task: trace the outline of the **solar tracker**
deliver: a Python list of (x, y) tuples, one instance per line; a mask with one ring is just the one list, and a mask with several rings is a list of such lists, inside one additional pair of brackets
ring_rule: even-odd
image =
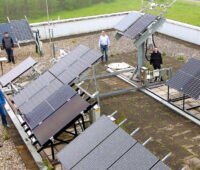
[(70, 83), (93, 64), (99, 59), (101, 58), (101, 54), (98, 52), (85, 46), (81, 45), (78, 46), (78, 47), (74, 49), (71, 53), (66, 56), (51, 68), (50, 69), (49, 71), (65, 84), (69, 84)]
[(15, 34), (13, 34), (13, 32), (11, 28), (11, 25), (8, 23), (3, 23), (1, 24), (0, 25), (0, 44), (2, 44), (2, 40), (5, 32), (8, 32), (10, 36), (13, 40), (16, 45), (17, 42)]
[(28, 20), (23, 19), (21, 20), (11, 20), (10, 23), (12, 31), (16, 37), (18, 41), (22, 42), (26, 42), (34, 40), (33, 34), (29, 25), (27, 21)]
[(142, 16), (143, 15), (138, 12), (132, 12), (130, 13), (119, 22), (114, 28), (119, 31), (121, 32), (125, 32), (132, 24)]
[(60, 89), (63, 85), (61, 82), (56, 79), (55, 79), (52, 81), (41, 89), (40, 91), (24, 102), (23, 105), (20, 106), (19, 109), (22, 114), (27, 114), (32, 112), (34, 108), (36, 108), (42, 101), (46, 100), (50, 96)]
[(30, 57), (28, 58), (21, 63), (6, 74), (0, 78), (0, 82), (2, 86), (6, 86), (10, 83), (11, 83), (17, 78), (32, 67), (37, 63), (37, 62)]
[(62, 163), (65, 168), (70, 169), (74, 166), (88, 154), (98, 145), (112, 133), (118, 128), (118, 126), (111, 122), (106, 116), (102, 116), (100, 119), (91, 126), (75, 139), (66, 147), (62, 150), (61, 150), (57, 156)]
[[(109, 118), (103, 116), (93, 124), (74, 140), (62, 150), (57, 154), (57, 159), (61, 162), (63, 169), (76, 170), (83, 170), (106, 169), (120, 170), (124, 169), (129, 170), (135, 169), (133, 170), (149, 169), (154, 166), (159, 162), (158, 158), (157, 158), (140, 144), (134, 139), (120, 128), (113, 123)], [(167, 166), (163, 164), (159, 163), (158, 167), (162, 167), (166, 168)]]
[(37, 79), (33, 81), (29, 84), (26, 87), (13, 97), (13, 100), (15, 104), (18, 108), (21, 106), (33, 96), (36, 94), (42, 89), (46, 87), (46, 85), (50, 84), (54, 79), (55, 81), (55, 77), (51, 74), (52, 73), (46, 72), (43, 74)]
[(181, 69), (177, 71), (177, 72), (166, 84), (170, 87), (175, 89), (197, 100), (200, 99), (200, 60), (194, 59), (190, 59), (187, 63), (183, 65)]
[[(33, 110), (30, 112), (24, 115), (25, 120), (31, 129), (33, 129), (38, 125), (40, 124), (46, 119), (53, 113), (57, 110), (65, 103), (71, 99), (76, 93), (70, 86), (63, 85), (65, 86), (59, 87), (55, 90), (57, 91), (53, 91), (53, 93), (50, 92), (51, 95), (46, 96), (47, 93), (40, 93), (40, 97), (42, 98), (37, 106), (35, 106)], [(44, 95), (46, 97), (41, 97)], [(49, 87), (45, 88), (46, 89)], [(47, 92), (49, 91), (48, 89)]]
[(147, 28), (157, 17), (153, 15), (149, 14), (146, 14), (144, 15), (137, 20), (127, 31), (125, 31), (124, 35), (132, 39), (134, 39), (140, 34), (144, 32)]
[(57, 110), (40, 125), (36, 127), (33, 131), (33, 133), (40, 145), (42, 146), (49, 141), (49, 139), (56, 135), (58, 133), (67, 125), (71, 122), (83, 111), (90, 105), (85, 101), (84, 101), (78, 94), (71, 98), (71, 100), (67, 102), (61, 107)]

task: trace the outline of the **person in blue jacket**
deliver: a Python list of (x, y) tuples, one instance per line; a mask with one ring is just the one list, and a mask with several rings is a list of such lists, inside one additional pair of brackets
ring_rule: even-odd
[(1, 89), (0, 90), (0, 112), (2, 120), (2, 123), (4, 127), (8, 128), (9, 126), (7, 122), (7, 118), (6, 117), (7, 113), (5, 109), (5, 107), (6, 101), (3, 93)]

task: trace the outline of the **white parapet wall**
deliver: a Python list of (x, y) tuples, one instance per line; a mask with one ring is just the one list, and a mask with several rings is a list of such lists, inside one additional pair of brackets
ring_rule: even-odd
[[(49, 37), (49, 29), (53, 30), (54, 37), (57, 38), (87, 33), (110, 29), (113, 29), (116, 24), (131, 11), (127, 11), (129, 12), (126, 12), (110, 14), (94, 16), (85, 17), (70, 19), (52, 21), (50, 25), (48, 22), (37, 23), (31, 24), (32, 31), (33, 30), (39, 30), (41, 35), (41, 39), (48, 39)], [(158, 32), (168, 36), (176, 38), (193, 44), (200, 45), (200, 27), (194, 26), (187, 24), (171, 20), (166, 20), (166, 21), (162, 27), (158, 30)]]

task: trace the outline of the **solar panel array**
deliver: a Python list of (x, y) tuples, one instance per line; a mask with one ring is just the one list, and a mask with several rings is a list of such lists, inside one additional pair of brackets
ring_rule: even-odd
[(200, 99), (200, 60), (194, 59), (192, 58), (179, 70), (177, 72), (166, 84), (170, 87), (175, 89), (197, 100)]
[(28, 58), (21, 63), (16, 67), (10, 71), (6, 74), (4, 75), (0, 78), (0, 82), (2, 86), (6, 86), (10, 83), (11, 83), (17, 78), (32, 67), (37, 63), (37, 62), (30, 57)]
[[(12, 38), (15, 44), (19, 41), (19, 42), (24, 43), (31, 41), (35, 40), (34, 39), (34, 37), (28, 22), (24, 19), (20, 20), (12, 20), (8, 23), (4, 23), (0, 24), (0, 40), (2, 40), (4, 32), (8, 32), (9, 34)], [(0, 41), (0, 44), (2, 44), (2, 41)]]
[(63, 58), (56, 64), (37, 79), (28, 84), (24, 89), (14, 96), (13, 100), (23, 116), (24, 120), (41, 146), (48, 142), (51, 137), (56, 135), (60, 131), (71, 122), (73, 122), (76, 118), (80, 117), (81, 112), (86, 110), (89, 106), (89, 103), (83, 100), (68, 84), (87, 69), (98, 60), (101, 56), (101, 54), (85, 46), (81, 45), (76, 48), (68, 55)]
[(116, 125), (108, 118), (106, 116), (102, 116), (98, 121), (93, 124), (80, 135), (56, 155), (61, 163), (64, 169), (73, 170), (89, 170), (100, 169), (105, 170), (107, 169), (120, 170), (124, 169), (128, 170), (154, 169), (159, 168), (169, 170), (169, 168), (151, 153), (129, 135)]
[(153, 23), (153, 21), (155, 21), (157, 17), (153, 15), (149, 14), (145, 14), (143, 15), (139, 13), (133, 12), (132, 12), (121, 20), (115, 27), (115, 29), (119, 31), (120, 33), (129, 38), (134, 39), (145, 31), (149, 25)]

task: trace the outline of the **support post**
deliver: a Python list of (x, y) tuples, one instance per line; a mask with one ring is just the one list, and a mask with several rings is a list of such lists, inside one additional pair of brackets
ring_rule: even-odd
[(145, 56), (144, 51), (144, 43), (142, 43), (138, 48), (137, 61), (138, 59), (138, 66), (137, 75), (140, 76), (140, 71), (141, 67), (145, 66), (144, 65), (144, 54)]

